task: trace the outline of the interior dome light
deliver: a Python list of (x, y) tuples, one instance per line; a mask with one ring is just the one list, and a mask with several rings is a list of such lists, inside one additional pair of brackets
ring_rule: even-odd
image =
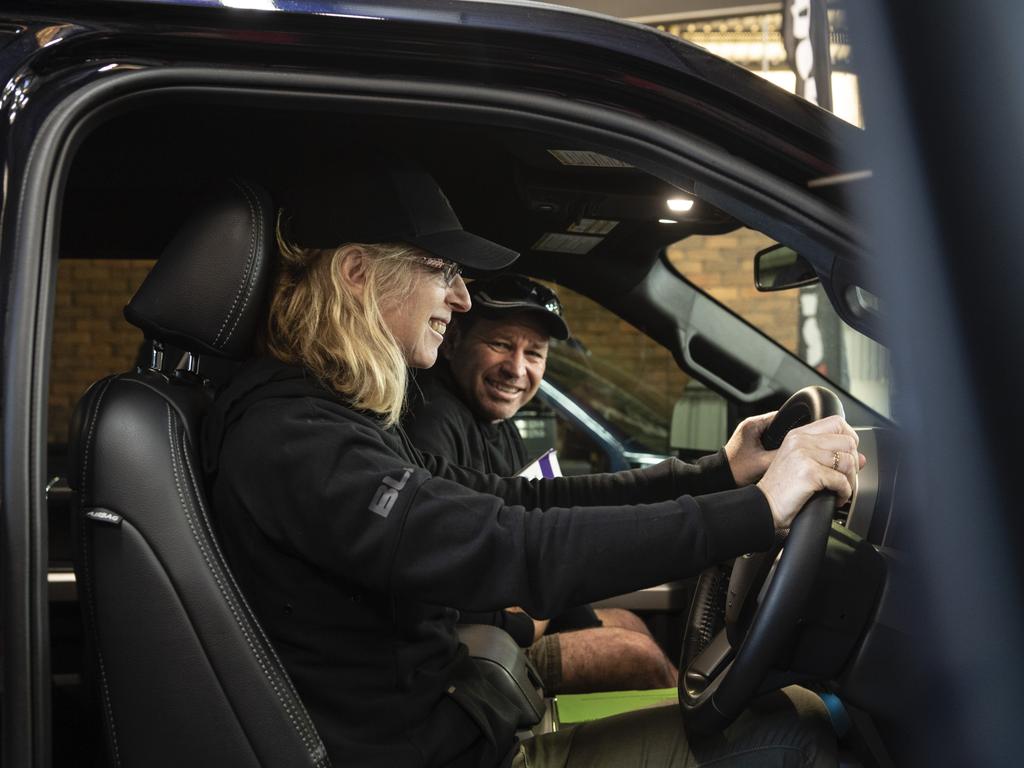
[(694, 202), (692, 199), (682, 198), (671, 198), (666, 201), (669, 209), (674, 212), (687, 212), (692, 209)]

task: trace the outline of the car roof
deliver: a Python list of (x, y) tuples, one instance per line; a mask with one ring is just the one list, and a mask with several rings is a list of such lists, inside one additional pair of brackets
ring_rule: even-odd
[[(763, 80), (745, 68), (713, 54), (702, 47), (648, 25), (579, 8), (525, 0), (398, 0), (386, 3), (344, 0), (229, 0), (108, 0), (111, 6), (131, 5), (204, 10), (236, 19), (242, 14), (253, 16), (270, 13), (312, 20), (326, 33), (332, 25), (364, 20), (379, 26), (409, 24), (460, 29), (465, 37), (487, 32), (513, 32), (546, 40), (548, 45), (582, 44), (676, 70), (715, 88), (725, 87), (734, 96), (775, 113), (793, 125), (827, 140), (833, 115), (812, 103), (777, 88), (775, 94), (765, 90)], [(289, 22), (279, 16), (270, 23), (283, 28)], [(57, 5), (68, 6), (67, 0), (58, 0)]]
[[(60, 33), (41, 47), (39, 61), (59, 63), (64, 48), (120, 68), (170, 72), (180, 67), (235, 70), (240, 87), (250, 72), (330, 73), (369, 83), (448, 84), (453, 104), (477, 101), (481, 94), (509, 94), (520, 110), (546, 117), (544, 101), (553, 99), (622, 118), (623, 124), (685, 132), (699, 153), (705, 145), (730, 163), (745, 164), (843, 214), (842, 190), (816, 184), (844, 171), (838, 149), (860, 132), (831, 114), (694, 45), (642, 25), (543, 4), (401, 0), (382, 6), (366, 3), (287, 3), (280, 12), (228, 8), (208, 2), (132, 3), (140, 18), (127, 21), (123, 2), (79, 5), (44, 0), (23, 11), (44, 25), (48, 8), (62, 9)], [(519, 270), (573, 287), (591, 296), (628, 290), (645, 276), (665, 246), (691, 235), (728, 232), (740, 222), (698, 191), (695, 208), (675, 225), (660, 224), (665, 198), (679, 190), (694, 195), (699, 180), (616, 154), (591, 139), (580, 139), (492, 116), (488, 121), (410, 111), (383, 116), (348, 109), (342, 117), (323, 104), (285, 107), (250, 98), (243, 107), (171, 98), (112, 119), (84, 140), (68, 182), (62, 241), (62, 256), (155, 258), (205, 182), (225, 174), (256, 176), (279, 197), (300, 146), (332, 151), (371, 141), (418, 158), (439, 180), (467, 229), (523, 252)], [(550, 248), (550, 234), (566, 244), (566, 235), (601, 238), (593, 249)], [(572, 232), (580, 227), (613, 227), (607, 232)]]
[[(557, 66), (574, 67), (598, 89), (631, 89), (667, 103), (675, 102), (715, 126), (708, 135), (725, 142), (730, 129), (739, 130), (763, 152), (778, 152), (803, 161), (819, 176), (834, 172), (833, 146), (857, 141), (860, 131), (815, 104), (776, 87), (749, 70), (655, 27), (574, 8), (520, 0), (397, 0), (388, 3), (311, 0), (233, 0), (110, 0), (82, 5), (62, 0), (33, 0), (20, 13), (45, 19), (47, 8), (60, 9), (64, 39), (122, 32), (125, 40), (135, 39), (150, 55), (159, 56), (162, 40), (180, 33), (225, 44), (258, 43), (270, 63), (274, 49), (294, 44), (323, 65), (329, 55), (341, 60), (371, 50), (393, 60), (414, 57), (417, 72), (424, 74), (449, 64), (462, 68), (471, 60), (497, 77), (503, 67), (523, 75), (550, 72)], [(232, 54), (238, 64), (245, 58), (240, 48)], [(438, 38), (445, 39), (451, 47), (436, 48)], [(138, 19), (126, 20), (127, 5)], [(742, 144), (730, 148), (744, 155)]]

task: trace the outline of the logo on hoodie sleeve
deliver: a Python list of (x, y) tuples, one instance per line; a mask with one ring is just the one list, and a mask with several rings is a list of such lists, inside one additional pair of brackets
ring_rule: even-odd
[(384, 518), (388, 517), (401, 491), (405, 486), (413, 472), (413, 468), (404, 468), (403, 473), (400, 479), (396, 479), (389, 476), (384, 477), (368, 507), (370, 511)]

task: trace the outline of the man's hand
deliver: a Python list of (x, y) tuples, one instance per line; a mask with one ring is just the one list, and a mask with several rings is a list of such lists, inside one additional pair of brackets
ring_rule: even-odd
[(737, 485), (741, 487), (754, 482), (761, 478), (771, 463), (772, 453), (765, 450), (761, 443), (761, 436), (774, 417), (776, 411), (744, 419), (738, 426), (724, 448), (733, 477)]
[(865, 465), (867, 459), (857, 451), (859, 439), (855, 431), (839, 416), (832, 416), (790, 431), (777, 451), (771, 453), (771, 464), (757, 485), (768, 499), (776, 529), (789, 528), (797, 514), (815, 492), (825, 490), (837, 493), (837, 507), (845, 504), (852, 495), (858, 471)]
[[(540, 620), (530, 617), (534, 625), (534, 637), (533, 642), (537, 642), (542, 637), (546, 630), (550, 620)], [(504, 609), (510, 612), (526, 613), (521, 607), (514, 606)]]

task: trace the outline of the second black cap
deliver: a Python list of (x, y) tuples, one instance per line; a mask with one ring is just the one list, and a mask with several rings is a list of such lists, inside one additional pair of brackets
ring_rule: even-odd
[(472, 302), (470, 313), (478, 313), (486, 317), (498, 318), (524, 312), (535, 316), (547, 329), (550, 336), (556, 339), (567, 340), (571, 334), (563, 316), (562, 305), (556, 294), (545, 286), (522, 275), (511, 273), (503, 273), (498, 275), (483, 277), (469, 283), (469, 292)]

